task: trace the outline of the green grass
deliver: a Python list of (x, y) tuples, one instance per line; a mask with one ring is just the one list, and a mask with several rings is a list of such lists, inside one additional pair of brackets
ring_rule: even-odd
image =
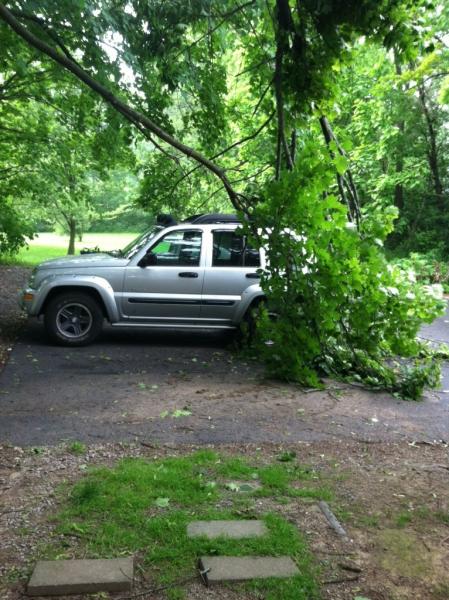
[(27, 248), (21, 249), (18, 254), (12, 257), (2, 257), (1, 262), (7, 264), (12, 264), (22, 266), (35, 266), (44, 261), (47, 260), (60, 257), (66, 255), (67, 249), (62, 247), (50, 246), (34, 246), (34, 245)]
[(433, 589), (432, 592), (432, 596), (431, 596), (433, 600), (447, 600), (449, 597), (449, 584), (445, 583), (441, 584), (437, 584)]
[[(98, 557), (113, 557), (132, 553), (140, 556), (142, 569), (151, 573), (151, 579), (158, 584), (174, 584), (177, 580), (194, 575), (197, 559), (203, 555), (263, 555), (270, 556), (291, 555), (298, 565), (301, 575), (285, 580), (257, 580), (245, 586), (269, 600), (311, 600), (319, 598), (319, 588), (316, 569), (304, 539), (298, 530), (274, 511), (263, 515), (270, 534), (262, 538), (235, 540), (220, 538), (215, 540), (187, 538), (186, 528), (189, 521), (201, 519), (241, 519), (243, 514), (250, 518), (257, 517), (255, 500), (260, 494), (285, 497), (296, 494), (298, 490), (288, 485), (306, 477), (303, 468), (280, 464), (258, 466), (239, 459), (227, 458), (210, 451), (201, 451), (189, 456), (156, 460), (125, 459), (112, 469), (102, 468), (91, 471), (73, 487), (62, 490), (66, 497), (64, 509), (57, 517), (57, 533), (63, 535), (69, 545), (74, 538), (77, 546), (69, 550), (83, 556)], [(227, 490), (225, 485), (229, 478), (255, 480), (255, 476), (263, 487), (255, 493), (240, 493)], [(175, 585), (169, 592), (169, 598), (184, 598), (182, 588)], [(45, 549), (44, 554), (60, 555), (57, 548)], [(228, 501), (224, 510), (219, 503), (224, 498)], [(317, 489), (310, 488), (310, 493), (318, 494)]]
[(435, 524), (442, 523), (449, 526), (449, 511), (438, 510), (434, 510), (426, 506), (420, 506), (413, 510), (403, 510), (396, 515), (394, 522), (398, 528), (403, 528), (410, 524), (417, 526), (423, 526), (427, 527), (431, 524)]
[(87, 448), (85, 444), (81, 442), (77, 441), (74, 441), (67, 445), (67, 450), (72, 454), (77, 455), (81, 455), (86, 453)]
[[(29, 241), (28, 247), (22, 248), (16, 256), (5, 258), (1, 262), (26, 266), (34, 266), (43, 261), (67, 255), (68, 241), (68, 237), (52, 233), (39, 233), (35, 239)], [(139, 234), (135, 233), (92, 233), (90, 234), (84, 234), (82, 242), (77, 241), (75, 246), (77, 254), (82, 249), (86, 247), (93, 248), (97, 246), (103, 250), (110, 250), (123, 248)]]
[(412, 516), (410, 512), (406, 511), (402, 511), (404, 512), (399, 513), (396, 518), (396, 526), (400, 528), (402, 528), (409, 524), (412, 520)]

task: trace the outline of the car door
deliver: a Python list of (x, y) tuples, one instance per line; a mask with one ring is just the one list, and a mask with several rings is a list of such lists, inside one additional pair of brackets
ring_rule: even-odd
[(243, 292), (250, 286), (259, 282), (257, 270), (260, 265), (260, 258), (258, 250), (254, 249), (247, 245), (245, 238), (237, 234), (233, 229), (217, 229), (212, 231), (212, 252), (205, 270), (201, 311), (201, 319), (211, 319), (225, 325), (232, 321), (241, 300)]
[(124, 290), (122, 296), (122, 312), (125, 317), (134, 320), (157, 324), (166, 322), (181, 323), (194, 321), (199, 318), (204, 275), (202, 231), (198, 229), (178, 229), (169, 232), (160, 238), (148, 249), (151, 253), (151, 265), (143, 267), (138, 265), (128, 266), (125, 273)]

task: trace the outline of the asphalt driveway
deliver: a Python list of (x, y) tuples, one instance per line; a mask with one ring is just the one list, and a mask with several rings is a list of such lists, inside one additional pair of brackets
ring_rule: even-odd
[[(78, 440), (87, 442), (140, 440), (146, 443), (166, 442), (171, 443), (287, 442), (336, 439), (432, 441), (449, 438), (449, 365), (445, 366), (441, 391), (427, 393), (425, 399), (418, 403), (400, 401), (387, 394), (370, 392), (340, 384), (333, 384), (328, 391), (307, 393), (292, 386), (264, 380), (256, 361), (241, 361), (229, 350), (230, 336), (216, 332), (190, 333), (169, 330), (157, 333), (146, 330), (119, 330), (107, 327), (97, 343), (87, 348), (70, 349), (48, 345), (42, 324), (33, 320), (29, 322), (13, 350), (9, 361), (0, 376), (0, 443), (8, 442), (21, 445), (51, 445), (66, 440)], [(425, 338), (449, 342), (449, 312), (422, 331)]]

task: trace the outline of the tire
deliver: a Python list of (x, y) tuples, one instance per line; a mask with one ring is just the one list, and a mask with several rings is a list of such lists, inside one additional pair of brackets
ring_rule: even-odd
[(250, 306), (246, 312), (241, 322), (237, 336), (238, 344), (244, 346), (252, 346), (255, 340), (257, 329), (259, 314), (261, 309), (266, 306), (266, 300), (261, 299)]
[(99, 335), (102, 329), (103, 323), (103, 313), (101, 307), (98, 302), (88, 294), (80, 292), (69, 292), (58, 295), (49, 302), (44, 314), (44, 322), (47, 333), (51, 340), (59, 345), (70, 346), (83, 346), (92, 343)]

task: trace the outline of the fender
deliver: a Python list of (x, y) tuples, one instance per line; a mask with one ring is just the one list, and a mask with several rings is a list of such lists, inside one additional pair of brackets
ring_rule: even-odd
[(114, 294), (114, 290), (108, 281), (101, 277), (90, 275), (59, 275), (55, 274), (49, 276), (42, 281), (39, 287), (35, 292), (35, 297), (28, 311), (30, 315), (35, 316), (39, 315), (46, 299), (51, 291), (61, 287), (72, 287), (89, 288), (98, 292), (104, 304), (108, 318), (110, 322), (115, 322), (119, 321), (119, 314)]
[(241, 296), (241, 300), (239, 304), (233, 320), (234, 324), (237, 325), (241, 323), (246, 312), (253, 301), (259, 298), (265, 298), (265, 294), (258, 283), (247, 287)]

